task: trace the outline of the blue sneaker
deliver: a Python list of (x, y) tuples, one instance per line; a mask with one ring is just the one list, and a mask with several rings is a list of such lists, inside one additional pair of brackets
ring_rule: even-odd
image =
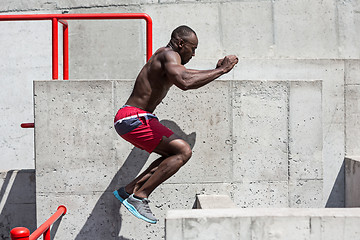
[(114, 191), (113, 193), (114, 195), (121, 203), (131, 195), (126, 192), (124, 187), (122, 187), (119, 189)]
[(134, 197), (134, 193), (127, 198), (127, 199), (123, 201), (124, 206), (135, 216), (138, 218), (150, 223), (155, 224), (157, 223), (157, 220), (150, 210), (149, 203), (150, 201), (146, 198), (141, 199), (141, 200)]

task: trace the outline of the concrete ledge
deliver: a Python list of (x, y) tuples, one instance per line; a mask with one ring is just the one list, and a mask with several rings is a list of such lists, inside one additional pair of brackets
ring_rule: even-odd
[(210, 209), (229, 208), (235, 208), (237, 207), (228, 195), (196, 195), (196, 209)]
[(343, 208), (238, 208), (234, 209), (232, 208), (230, 209), (206, 209), (170, 210), (167, 212), (166, 219), (168, 220), (181, 218), (183, 219), (204, 218), (237, 217), (304, 217), (302, 216), (311, 217), (360, 217), (360, 208), (353, 208), (349, 209)]
[[(184, 92), (175, 87), (171, 89), (165, 101), (157, 107), (156, 114), (162, 123), (187, 141), (193, 149), (193, 159), (177, 174), (160, 187), (151, 197), (156, 206), (150, 206), (157, 218), (164, 219), (168, 209), (189, 209), (193, 206), (195, 194), (229, 194), (238, 207), (321, 207), (323, 201), (322, 138), (322, 81), (303, 79), (305, 80), (218, 80), (202, 88), (188, 92)], [(129, 80), (74, 80), (70, 81), (34, 81), (36, 184), (37, 221), (40, 225), (52, 210), (61, 204), (76, 211), (65, 217), (56, 234), (63, 239), (114, 239), (118, 236), (128, 239), (163, 239), (164, 220), (151, 227), (152, 231), (138, 231), (139, 227), (145, 229), (145, 222), (138, 221), (116, 201), (112, 194), (113, 189), (128, 183), (158, 157), (154, 154), (150, 155), (134, 147), (119, 137), (113, 127), (113, 118), (117, 111), (124, 103), (132, 91), (133, 81)]]
[(207, 239), (240, 239), (244, 240), (257, 239), (275, 239), (279, 240), (312, 239), (316, 240), (341, 239), (346, 240), (357, 239), (359, 233), (358, 224), (360, 224), (360, 209), (355, 208), (349, 209), (321, 209), (315, 208), (311, 209), (289, 208), (282, 208), (276, 209), (272, 208), (260, 209), (251, 208), (245, 209), (238, 208), (236, 209), (215, 209), (175, 210), (168, 211), (166, 219), (166, 240), (185, 239), (194, 239), (198, 240)]
[(350, 157), (345, 157), (345, 207), (360, 207), (360, 193), (359, 189), (360, 183), (360, 156), (348, 156)]

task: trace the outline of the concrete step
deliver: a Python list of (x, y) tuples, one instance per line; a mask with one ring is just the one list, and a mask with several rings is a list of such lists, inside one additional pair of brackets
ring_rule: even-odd
[(196, 195), (196, 209), (212, 209), (231, 208), (236, 208), (237, 206), (235, 204), (228, 195)]
[(166, 221), (166, 240), (176, 240), (180, 239), (195, 240), (216, 240), (220, 239), (235, 240), (251, 240), (255, 239), (262, 240), (274, 239), (279, 240), (325, 240), (334, 239), (350, 240), (359, 239), (360, 208), (345, 209), (305, 208), (237, 208), (235, 209), (204, 209), (182, 210), (171, 210), (167, 212)]

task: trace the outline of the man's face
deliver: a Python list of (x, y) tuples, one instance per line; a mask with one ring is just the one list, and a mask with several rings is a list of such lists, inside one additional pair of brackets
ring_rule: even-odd
[(198, 45), (198, 40), (196, 35), (195, 34), (191, 34), (190, 36), (183, 40), (179, 53), (181, 57), (181, 64), (184, 65), (189, 62), (192, 57), (195, 56), (195, 51)]

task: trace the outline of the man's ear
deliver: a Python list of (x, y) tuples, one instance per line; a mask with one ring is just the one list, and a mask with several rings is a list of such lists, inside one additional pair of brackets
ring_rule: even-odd
[(185, 42), (184, 41), (183, 39), (179, 39), (178, 46), (180, 48), (182, 48), (183, 47)]

